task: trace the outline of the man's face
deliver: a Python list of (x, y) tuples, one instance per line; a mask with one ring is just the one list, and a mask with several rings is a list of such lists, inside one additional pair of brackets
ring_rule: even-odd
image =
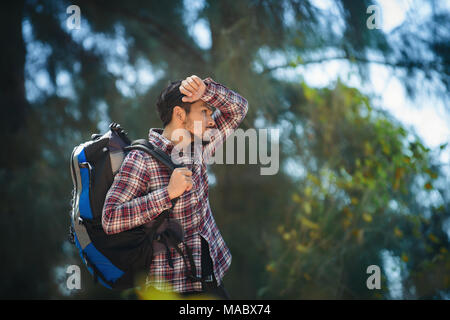
[(191, 137), (194, 138), (194, 135), (203, 140), (209, 141), (208, 130), (215, 127), (215, 123), (212, 117), (213, 109), (201, 100), (199, 100), (191, 104), (190, 112), (186, 114), (186, 118), (185, 129), (191, 133)]

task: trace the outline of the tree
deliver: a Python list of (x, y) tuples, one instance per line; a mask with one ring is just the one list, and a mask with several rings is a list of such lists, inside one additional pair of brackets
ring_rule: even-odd
[[(442, 298), (449, 289), (447, 275), (449, 271), (448, 237), (442, 229), (443, 223), (449, 216), (445, 209), (449, 202), (444, 198), (441, 206), (419, 204), (428, 196), (441, 168), (433, 165), (429, 150), (417, 139), (408, 142), (406, 130), (387, 115), (371, 107), (368, 98), (357, 91), (338, 82), (332, 89), (316, 90), (302, 83), (301, 97), (291, 110), (299, 119), (293, 123), (302, 123), (301, 132), (293, 127), (286, 133), (293, 146), (291, 152), (306, 174), (296, 181), (296, 188), (288, 207), (272, 234), (274, 238), (270, 247), (271, 257), (266, 267), (271, 280), (269, 285), (261, 291), (262, 296), (307, 299), (355, 299), (386, 298), (390, 297), (383, 252), (391, 252), (403, 262), (402, 276), (405, 281), (404, 297), (415, 298)], [(383, 271), (382, 290), (370, 290), (366, 287), (367, 269), (371, 265), (379, 265)], [(434, 278), (431, 282), (424, 281), (426, 276)]]

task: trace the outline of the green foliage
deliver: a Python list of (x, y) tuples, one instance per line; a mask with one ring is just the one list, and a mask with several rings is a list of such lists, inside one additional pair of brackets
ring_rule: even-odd
[[(386, 249), (399, 256), (406, 265), (406, 270), (411, 276), (405, 279), (405, 296), (418, 298), (439, 297), (439, 290), (448, 290), (449, 259), (447, 237), (440, 227), (449, 214), (443, 207), (429, 218), (414, 205), (415, 200), (420, 202), (417, 183), (425, 192), (420, 197), (428, 197), (433, 188), (430, 181), (438, 178), (438, 174), (430, 168), (430, 150), (424, 147), (417, 137), (408, 143), (406, 131), (386, 115), (370, 106), (368, 99), (355, 89), (338, 82), (333, 89), (312, 89), (302, 82), (301, 87), (305, 100), (292, 110), (302, 117), (303, 132), (300, 136), (292, 132), (290, 136), (300, 155), (298, 164), (308, 173), (298, 181), (287, 209), (274, 230), (271, 246), (271, 260), (267, 263), (266, 270), (271, 280), (264, 296), (305, 299), (326, 298), (352, 299), (389, 298), (387, 280), (383, 278), (382, 289), (374, 292), (366, 288), (366, 268), (372, 264), (383, 266), (381, 253)], [(431, 228), (427, 227), (432, 219), (438, 219)], [(417, 290), (413, 295), (408, 290), (413, 287)], [(426, 281), (425, 277), (433, 277), (432, 281)], [(428, 181), (425, 185), (419, 181)]]

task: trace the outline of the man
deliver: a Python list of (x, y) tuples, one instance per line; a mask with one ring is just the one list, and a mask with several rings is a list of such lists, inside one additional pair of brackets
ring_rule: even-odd
[[(163, 124), (163, 129), (153, 127), (149, 132), (149, 141), (169, 155), (181, 154), (181, 161), (187, 167), (175, 169), (170, 175), (169, 170), (155, 159), (140, 150), (133, 150), (127, 155), (108, 192), (103, 210), (102, 224), (106, 234), (115, 234), (152, 221), (163, 211), (172, 208), (171, 218), (178, 220), (184, 229), (185, 244), (191, 249), (197, 272), (196, 276), (204, 281), (193, 280), (187, 276), (183, 258), (174, 248), (170, 248), (170, 258), (164, 252), (154, 256), (147, 280), (147, 285), (165, 291), (171, 290), (185, 294), (201, 292), (214, 295), (224, 299), (228, 298), (222, 280), (231, 263), (231, 254), (219, 231), (211, 211), (208, 198), (208, 180), (206, 162), (214, 152), (239, 125), (246, 115), (248, 108), (247, 100), (231, 90), (209, 78), (202, 80), (194, 75), (182, 81), (173, 82), (161, 92), (157, 102), (157, 109)], [(200, 147), (202, 158), (194, 157), (194, 161), (186, 161), (186, 146), (193, 146), (195, 155)], [(174, 207), (171, 200), (179, 197)]]

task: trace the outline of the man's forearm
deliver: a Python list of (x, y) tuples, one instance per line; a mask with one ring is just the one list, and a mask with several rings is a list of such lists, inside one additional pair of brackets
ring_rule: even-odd
[(208, 78), (203, 81), (207, 84), (207, 88), (201, 99), (216, 109), (212, 116), (216, 126), (216, 131), (210, 136), (211, 142), (206, 145), (203, 150), (203, 160), (209, 162), (210, 158), (215, 152), (234, 131), (240, 124), (247, 114), (248, 108), (248, 104), (247, 100), (237, 93), (214, 81), (210, 78)]
[(236, 129), (245, 117), (248, 110), (248, 101), (239, 94), (216, 82), (210, 78), (206, 78), (204, 81), (207, 87), (201, 99), (210, 105), (218, 109), (219, 112), (216, 111), (213, 117), (219, 130), (225, 129)]
[(102, 219), (102, 226), (106, 234), (116, 234), (142, 225), (151, 221), (165, 210), (172, 207), (172, 203), (167, 190), (167, 186), (145, 195), (120, 204), (112, 202), (105, 204)]
[[(132, 150), (125, 160), (121, 170), (116, 176), (108, 192), (106, 197), (102, 215), (102, 225), (105, 233), (110, 234), (118, 233), (138, 226), (149, 222), (156, 217), (163, 211), (172, 207), (172, 203), (166, 186), (145, 195), (151, 172), (148, 172), (146, 163), (141, 151)], [(139, 194), (145, 194), (139, 197), (134, 197)]]

